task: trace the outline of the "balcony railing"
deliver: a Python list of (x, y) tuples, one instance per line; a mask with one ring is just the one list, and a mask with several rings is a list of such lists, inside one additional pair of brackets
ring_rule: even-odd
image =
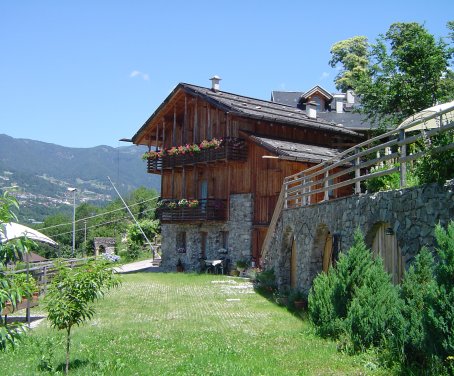
[(202, 149), (198, 152), (194, 153), (177, 154), (173, 155), (167, 155), (157, 158), (149, 158), (147, 165), (149, 173), (158, 173), (165, 169), (190, 165), (201, 163), (206, 163), (224, 160), (227, 161), (243, 161), (247, 159), (247, 145), (245, 140), (237, 138), (228, 138), (223, 140), (220, 146), (216, 148)]
[(157, 209), (157, 215), (160, 220), (164, 222), (169, 221), (177, 222), (182, 221), (223, 221), (227, 220), (227, 205), (226, 207), (227, 200), (215, 199), (204, 199), (202, 200), (198, 200), (198, 204), (196, 207), (184, 206), (178, 206), (178, 200), (162, 200), (162, 206)]

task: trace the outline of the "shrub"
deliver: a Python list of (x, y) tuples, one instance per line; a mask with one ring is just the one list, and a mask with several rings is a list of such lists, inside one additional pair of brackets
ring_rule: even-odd
[(334, 298), (334, 291), (338, 283), (336, 271), (332, 269), (327, 273), (322, 273), (317, 276), (314, 281), (308, 297), (308, 306), (309, 318), (314, 324), (318, 334), (323, 337), (337, 337), (343, 330), (343, 324), (335, 309)]
[(335, 268), (337, 277), (337, 282), (334, 288), (334, 304), (337, 315), (343, 319), (347, 316), (347, 312), (350, 304), (353, 299), (357, 289), (363, 285), (367, 270), (371, 267), (373, 263), (372, 254), (365, 244), (363, 235), (358, 228), (354, 235), (354, 243), (350, 249), (345, 253), (341, 254)]
[(270, 269), (257, 273), (255, 281), (255, 288), (261, 291), (266, 292), (271, 292), (275, 291), (277, 287), (276, 278), (274, 273), (274, 269)]
[(403, 321), (401, 313), (401, 306), (397, 291), (391, 282), (390, 276), (384, 269), (383, 264), (381, 259), (376, 259), (374, 262), (365, 272), (363, 284), (357, 288), (351, 302), (346, 320), (346, 326), (349, 333), (355, 351), (361, 351), (373, 346), (381, 346), (384, 336), (395, 338), (395, 342), (401, 342), (403, 334)]
[(354, 244), (346, 253), (341, 255), (337, 264), (328, 274), (324, 273), (319, 274), (314, 281), (309, 297), (309, 313), (311, 320), (316, 326), (316, 330), (320, 335), (338, 338), (342, 335), (346, 335), (353, 345), (355, 351), (382, 344), (384, 334), (401, 337), (401, 329), (402, 321), (400, 313), (400, 305), (396, 289), (391, 283), (390, 277), (384, 269), (381, 259), (373, 259), (371, 251), (367, 248), (360, 230), (356, 230), (354, 236)]
[[(414, 262), (404, 276), (401, 287), (401, 296), (403, 303), (402, 312), (405, 324), (405, 329), (406, 335), (403, 344), (404, 361), (408, 364), (413, 364), (426, 365), (429, 361), (428, 354), (425, 348), (426, 339), (428, 338), (427, 323), (426, 324), (429, 298), (436, 292), (436, 283), (434, 277), (434, 259), (431, 253), (427, 248), (423, 248), (416, 257)], [(393, 347), (397, 347), (395, 343)]]
[(434, 294), (430, 296), (427, 322), (430, 335), (428, 335), (428, 346), (427, 351), (438, 357), (447, 364), (445, 365), (451, 368), (451, 374), (454, 374), (454, 366), (451, 360), (454, 355), (454, 255), (454, 222), (451, 221), (446, 231), (439, 225), (436, 226), (435, 235), (438, 246), (436, 250), (438, 255), (438, 262), (435, 266), (435, 278), (438, 285)]
[(427, 153), (415, 163), (415, 171), (422, 185), (423, 184), (436, 182), (443, 184), (445, 181), (454, 177), (454, 151), (453, 149), (436, 153), (434, 149), (437, 147), (445, 146), (453, 142), (454, 142), (454, 133), (452, 131), (439, 135), (435, 136), (429, 139), (426, 136), (423, 148)]

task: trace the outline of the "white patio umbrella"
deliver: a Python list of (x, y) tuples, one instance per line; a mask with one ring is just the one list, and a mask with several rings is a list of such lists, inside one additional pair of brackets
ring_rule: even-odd
[(20, 224), (12, 222), (2, 225), (3, 228), (0, 228), (0, 243), (3, 243), (13, 239), (19, 238), (25, 236), (30, 239), (33, 240), (46, 243), (53, 245), (57, 245), (57, 243), (50, 238), (43, 234), (38, 231)]
[[(404, 130), (407, 132), (418, 130), (426, 130), (440, 127), (441, 125), (445, 125), (454, 121), (454, 101), (430, 107), (419, 112), (409, 117), (402, 122), (398, 127), (398, 129), (410, 124), (414, 122), (418, 123)], [(439, 112), (441, 116), (433, 116)], [(448, 111), (442, 114), (441, 115), (445, 110)]]

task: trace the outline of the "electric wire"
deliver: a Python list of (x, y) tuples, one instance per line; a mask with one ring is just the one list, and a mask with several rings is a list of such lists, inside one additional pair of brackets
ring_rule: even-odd
[[(123, 217), (113, 220), (93, 225), (86, 227), (87, 230), (98, 227), (108, 224), (115, 223), (129, 218), (129, 216), (123, 216)], [(64, 236), (62, 235), (72, 234), (72, 230), (66, 232), (55, 234), (50, 235), (53, 237)], [(138, 214), (143, 214), (154, 210), (154, 208), (150, 208), (143, 211)], [(85, 231), (85, 227), (77, 229), (76, 228), (76, 232)], [(65, 225), (70, 225), (73, 223), (69, 223)]]
[[(75, 223), (81, 222), (86, 220), (94, 218), (99, 217), (116, 212), (124, 210), (127, 210), (123, 207), (120, 208), (116, 209), (115, 209), (111, 211), (105, 212), (82, 218), (76, 220)], [(70, 225), (74, 222), (71, 221), (71, 222), (60, 224), (49, 226), (43, 228), (39, 228), (39, 231), (43, 231), (52, 228)], [(153, 197), (153, 198), (137, 203), (135, 203), (131, 205), (129, 205), (129, 207), (133, 207), (150, 201), (157, 200), (160, 198), (158, 197)]]

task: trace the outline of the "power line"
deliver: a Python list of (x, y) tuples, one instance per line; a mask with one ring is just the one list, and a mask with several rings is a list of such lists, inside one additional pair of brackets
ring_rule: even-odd
[[(126, 219), (130, 217), (128, 216), (124, 216), (124, 217), (110, 221), (105, 222), (87, 227), (87, 229), (89, 229), (102, 226), (104, 225), (113, 223), (121, 221)], [(72, 234), (72, 231), (68, 231), (66, 232), (65, 232), (57, 234), (53, 234), (50, 236), (55, 237), (70, 234)], [(154, 208), (150, 208), (152, 209), (147, 209), (139, 213), (142, 214), (154, 210)], [(76, 232), (84, 231), (86, 229), (84, 228), (79, 228), (81, 229), (76, 229)]]
[[(121, 208), (115, 209), (111, 211), (98, 214), (79, 219), (75, 221), (77, 223), (86, 220), (102, 216), (116, 212), (120, 211), (124, 211), (126, 209), (123, 207)], [(46, 227), (38, 229), (40, 230), (38, 231), (43, 231), (48, 229), (53, 228), (69, 225), (70, 225), (74, 222), (69, 222), (67, 223), (59, 224)], [(137, 203), (128, 206), (131, 207), (136, 206), (150, 201), (157, 200), (160, 198), (158, 197), (153, 197), (153, 198)]]

